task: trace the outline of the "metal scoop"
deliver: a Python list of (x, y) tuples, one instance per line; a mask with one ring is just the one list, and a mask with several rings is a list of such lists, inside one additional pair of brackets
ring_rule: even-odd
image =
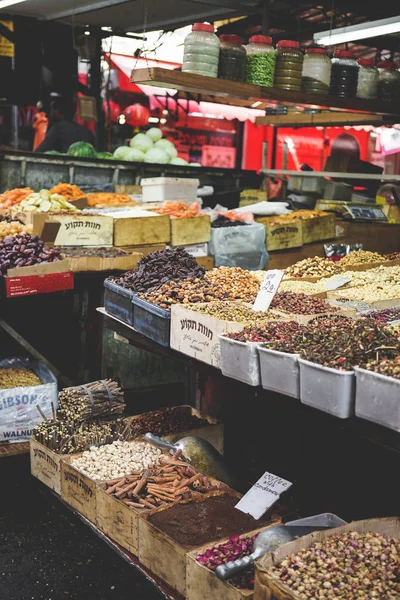
[(238, 489), (239, 484), (236, 478), (227, 467), (221, 454), (207, 440), (197, 437), (188, 436), (174, 443), (168, 442), (148, 432), (144, 437), (144, 440), (162, 449), (171, 450), (175, 452), (180, 448), (184, 456), (196, 469), (211, 476), (223, 482), (233, 489)]

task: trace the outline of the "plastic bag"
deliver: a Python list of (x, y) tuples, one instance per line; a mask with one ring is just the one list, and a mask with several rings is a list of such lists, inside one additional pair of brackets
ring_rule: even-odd
[(254, 214), (262, 216), (277, 215), (288, 214), (293, 211), (288, 209), (289, 203), (285, 202), (270, 202), (264, 201), (235, 209), (237, 213), (241, 213), (250, 212)]
[(0, 389), (0, 442), (21, 442), (28, 441), (33, 432), (34, 427), (43, 420), (37, 408), (38, 405), (47, 418), (52, 418), (52, 402), (55, 410), (58, 408), (58, 397), (57, 380), (53, 373), (42, 363), (26, 358), (8, 358), (0, 361), (0, 368), (28, 368), (35, 372), (42, 381), (42, 385), (4, 389)]
[(245, 226), (212, 229), (209, 249), (211, 255), (215, 256), (215, 267), (224, 266), (234, 267), (237, 266), (249, 270), (263, 270), (270, 259), (266, 247), (266, 230), (264, 225), (260, 223), (252, 223)]

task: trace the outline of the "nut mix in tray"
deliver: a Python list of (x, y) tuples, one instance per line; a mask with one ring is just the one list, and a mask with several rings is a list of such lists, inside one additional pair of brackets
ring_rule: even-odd
[(379, 253), (362, 250), (357, 250), (351, 252), (345, 256), (340, 260), (340, 265), (343, 266), (372, 263), (381, 262), (385, 260), (383, 256)]
[(303, 600), (312, 600), (341, 598), (345, 600), (398, 600), (400, 596), (400, 540), (380, 534), (371, 532), (362, 533), (352, 532), (346, 534), (329, 536), (325, 541), (316, 543), (294, 554), (289, 555), (277, 565), (271, 568), (271, 572)]
[(260, 286), (259, 279), (250, 272), (237, 267), (222, 267), (224, 266), (207, 271), (204, 278), (213, 285), (221, 289), (223, 294), (223, 298), (234, 300), (236, 299), (248, 302), (254, 302), (259, 291)]
[(285, 269), (285, 276), (290, 278), (313, 277), (326, 277), (338, 274), (343, 272), (343, 268), (336, 263), (325, 258), (314, 256), (316, 257), (304, 259)]
[(210, 302), (218, 299), (222, 297), (222, 290), (216, 286), (209, 283), (204, 279), (197, 278), (192, 280), (191, 278), (180, 281), (172, 281), (151, 289), (146, 293), (139, 293), (138, 296), (143, 299), (164, 309), (170, 309), (172, 304), (189, 304), (199, 302)]

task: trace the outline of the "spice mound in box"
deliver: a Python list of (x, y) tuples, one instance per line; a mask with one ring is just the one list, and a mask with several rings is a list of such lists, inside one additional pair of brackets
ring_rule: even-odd
[(263, 518), (256, 521), (251, 515), (242, 512), (234, 507), (238, 502), (238, 497), (228, 494), (221, 494), (206, 498), (200, 501), (176, 504), (165, 510), (148, 515), (148, 521), (154, 526), (187, 550), (197, 547), (219, 538), (252, 531), (264, 523), (270, 522), (271, 518), (268, 513)]

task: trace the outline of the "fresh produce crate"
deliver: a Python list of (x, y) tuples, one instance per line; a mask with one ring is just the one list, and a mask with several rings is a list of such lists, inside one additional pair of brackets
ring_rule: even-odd
[[(252, 589), (241, 589), (234, 586), (228, 581), (219, 580), (214, 572), (204, 565), (196, 561), (196, 556), (203, 553), (217, 545), (226, 543), (230, 538), (226, 538), (204, 545), (194, 551), (188, 553), (186, 559), (186, 600), (206, 600), (210, 599), (221, 600), (251, 600), (255, 591)], [(244, 539), (251, 538), (267, 528), (263, 527), (239, 536)]]
[(256, 221), (264, 225), (266, 229), (266, 247), (268, 251), (282, 250), (297, 247), (303, 246), (302, 221), (298, 220), (289, 221), (284, 223), (280, 222), (276, 222), (277, 218), (271, 217), (257, 217)]
[(355, 397), (355, 388), (356, 384), (354, 371), (343, 371), (321, 365), (299, 358), (300, 372), (300, 398), (302, 403), (333, 415), (339, 418), (345, 419), (354, 415)]
[(134, 313), (134, 322), (135, 330), (163, 346), (168, 347), (170, 343), (171, 312), (138, 297), (135, 294), (132, 298), (132, 305)]
[(94, 524), (97, 524), (96, 499), (98, 484), (87, 476), (76, 469), (70, 464), (73, 460), (82, 456), (82, 452), (71, 456), (62, 457), (61, 462), (61, 498), (64, 501)]
[(110, 213), (114, 220), (114, 246), (118, 247), (125, 246), (139, 246), (152, 244), (169, 243), (170, 239), (170, 219), (168, 215), (160, 215), (134, 207), (132, 210), (132, 217), (128, 212), (114, 213)]
[(332, 535), (339, 535), (354, 531), (362, 533), (370, 531), (387, 535), (396, 538), (400, 538), (400, 518), (396, 517), (373, 519), (358, 521), (336, 528), (328, 530), (316, 532), (306, 536), (301, 537), (294, 541), (284, 545), (279, 548), (273, 553), (268, 553), (256, 562), (255, 585), (254, 600), (271, 600), (274, 598), (277, 600), (301, 600), (301, 596), (294, 590), (285, 585), (282, 581), (271, 572), (271, 568), (277, 564), (290, 554), (295, 554), (317, 542), (323, 542)]
[(112, 316), (129, 325), (134, 326), (134, 305), (132, 301), (135, 295), (131, 290), (122, 287), (106, 279), (104, 282), (104, 304), (106, 312)]
[(356, 367), (355, 369), (356, 377), (356, 388), (355, 411), (356, 416), (379, 424), (395, 431), (400, 432), (400, 380), (377, 373)]
[(300, 399), (300, 382), (299, 355), (287, 353), (265, 348), (260, 345), (258, 349), (260, 364), (261, 380), (261, 384), (264, 389), (270, 390), (290, 396), (296, 399)]
[(243, 382), (249, 385), (256, 386), (260, 385), (260, 368), (258, 352), (257, 349), (260, 343), (252, 342), (243, 342), (231, 339), (223, 335), (219, 336), (220, 342), (220, 362), (222, 374), (226, 376)]
[(171, 216), (170, 218), (171, 236), (171, 246), (180, 246), (203, 243), (209, 241), (211, 236), (211, 224), (209, 215), (199, 215), (195, 217), (179, 218)]
[(56, 453), (40, 443), (32, 436), (29, 441), (30, 449), (30, 454), (31, 474), (38, 479), (57, 494), (61, 495), (61, 459), (65, 456)]
[(327, 214), (307, 219), (302, 219), (302, 238), (303, 244), (332, 239), (336, 237), (335, 224), (335, 214), (331, 213), (325, 213)]

